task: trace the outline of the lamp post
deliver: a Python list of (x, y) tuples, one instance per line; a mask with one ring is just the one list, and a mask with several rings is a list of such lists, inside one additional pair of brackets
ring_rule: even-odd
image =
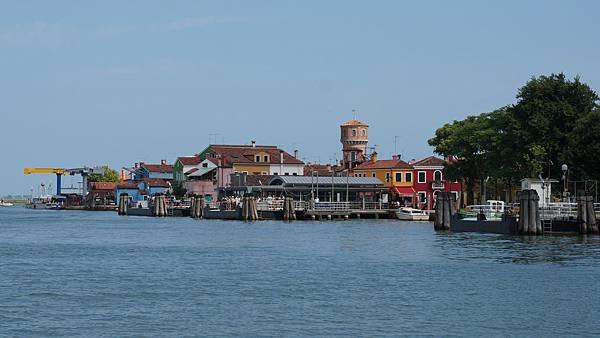
[(561, 167), (561, 169), (563, 173), (562, 179), (563, 181), (563, 197), (565, 200), (566, 202), (567, 196), (567, 192), (568, 194), (567, 187), (567, 180), (568, 168), (567, 164), (563, 164)]

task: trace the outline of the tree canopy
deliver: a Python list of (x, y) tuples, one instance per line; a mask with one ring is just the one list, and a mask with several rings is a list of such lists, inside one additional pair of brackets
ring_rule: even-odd
[(88, 176), (88, 181), (91, 182), (117, 182), (121, 181), (121, 179), (119, 173), (115, 170), (107, 166), (103, 166), (102, 168), (104, 169), (104, 174), (102, 175), (93, 174)]
[(454, 178), (463, 178), (469, 186), (471, 180), (481, 180), (489, 177), (510, 182), (525, 177), (536, 177), (541, 174), (545, 177), (560, 177), (562, 163), (567, 163), (578, 179), (600, 179), (600, 158), (597, 154), (600, 149), (600, 116), (597, 93), (577, 77), (570, 81), (563, 73), (531, 78), (518, 92), (516, 104), (503, 107), (491, 112), (448, 123), (436, 130), (435, 135), (429, 142), (436, 153), (446, 156), (454, 156), (457, 160), (447, 166), (447, 176)]

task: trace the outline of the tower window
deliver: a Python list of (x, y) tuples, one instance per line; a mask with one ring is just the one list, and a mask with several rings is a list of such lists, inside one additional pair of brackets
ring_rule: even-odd
[(357, 132), (356, 129), (353, 129), (352, 132), (352, 136), (355, 137), (357, 136)]
[(365, 137), (366, 137), (366, 130), (362, 130), (362, 136)]

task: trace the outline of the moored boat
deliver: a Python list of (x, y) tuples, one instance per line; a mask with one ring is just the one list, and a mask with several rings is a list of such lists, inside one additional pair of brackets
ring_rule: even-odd
[(399, 220), (412, 221), (429, 221), (429, 214), (426, 212), (419, 209), (412, 208), (408, 207), (401, 207), (396, 213), (396, 215)]

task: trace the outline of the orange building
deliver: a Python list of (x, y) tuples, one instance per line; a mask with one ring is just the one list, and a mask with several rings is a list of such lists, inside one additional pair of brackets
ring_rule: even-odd
[(384, 185), (389, 188), (391, 193), (396, 195), (397, 199), (403, 199), (407, 204), (412, 204), (415, 199), (414, 180), (414, 168), (408, 163), (400, 159), (399, 156), (395, 156), (390, 160), (377, 160), (377, 152), (374, 152), (369, 160), (361, 164), (352, 170), (355, 177), (375, 177), (382, 181)]

